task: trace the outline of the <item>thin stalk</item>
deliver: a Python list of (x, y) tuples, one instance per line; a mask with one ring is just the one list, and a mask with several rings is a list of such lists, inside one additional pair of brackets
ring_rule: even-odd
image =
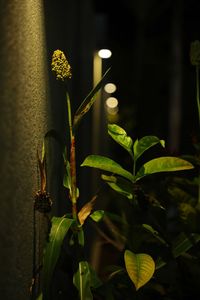
[(75, 220), (78, 220), (77, 213), (77, 195), (76, 176), (76, 165), (75, 146), (75, 137), (73, 133), (72, 123), (71, 112), (71, 104), (69, 95), (67, 92), (66, 96), (67, 100), (68, 116), (68, 119), (70, 135), (70, 166), (71, 184), (71, 196), (70, 194), (72, 205), (72, 215)]
[(71, 180), (72, 190), (71, 194), (72, 208), (72, 214), (74, 219), (76, 220), (78, 219), (77, 214), (77, 194), (76, 177), (76, 165), (75, 148), (75, 137), (76, 136), (72, 135), (71, 145), (70, 156), (70, 164)]
[(71, 105), (70, 98), (68, 93), (66, 93), (67, 102), (68, 120), (69, 125), (70, 137), (70, 142), (72, 142), (72, 138), (73, 134), (72, 125), (71, 110)]
[(136, 160), (134, 158), (133, 165), (133, 175), (135, 178), (136, 173), (135, 175), (136, 171)]

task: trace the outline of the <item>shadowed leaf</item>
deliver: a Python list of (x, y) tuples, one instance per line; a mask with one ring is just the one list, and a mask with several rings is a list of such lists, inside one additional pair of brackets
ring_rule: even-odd
[(126, 179), (118, 177), (113, 176), (109, 176), (102, 174), (101, 177), (111, 188), (120, 194), (128, 198), (129, 199), (133, 199), (133, 186), (131, 182), (126, 180)]
[(45, 299), (49, 299), (50, 295), (49, 296), (50, 290), (49, 292), (51, 281), (51, 280), (58, 258), (60, 254), (60, 250), (64, 239), (69, 229), (74, 221), (73, 219), (69, 219), (62, 217), (53, 217), (52, 220), (52, 225), (49, 237), (49, 240), (46, 247), (44, 256), (43, 267), (43, 296)]

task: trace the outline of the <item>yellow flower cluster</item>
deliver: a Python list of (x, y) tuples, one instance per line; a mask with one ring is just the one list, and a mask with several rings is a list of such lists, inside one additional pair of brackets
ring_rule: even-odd
[(72, 78), (71, 67), (66, 58), (64, 53), (60, 50), (55, 50), (53, 53), (52, 57), (51, 68), (54, 73), (55, 71), (56, 77), (56, 79), (59, 80), (63, 81), (68, 78)]
[(190, 52), (190, 60), (192, 65), (196, 66), (200, 66), (200, 41), (196, 40), (195, 41), (191, 43)]

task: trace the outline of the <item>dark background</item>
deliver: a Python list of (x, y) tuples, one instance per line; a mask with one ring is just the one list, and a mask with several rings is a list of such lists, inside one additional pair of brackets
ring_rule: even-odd
[[(33, 199), (40, 186), (37, 157), (36, 152), (40, 150), (45, 133), (53, 129), (59, 133), (62, 141), (66, 141), (67, 129), (65, 93), (51, 72), (51, 57), (54, 50), (61, 49), (66, 53), (73, 70), (73, 76), (69, 86), (73, 112), (92, 88), (93, 84), (93, 53), (101, 47), (109, 47), (112, 51), (112, 57), (103, 63), (104, 70), (111, 65), (111, 70), (108, 80), (114, 82), (118, 88), (115, 94), (119, 102), (119, 111), (117, 123), (124, 128), (133, 139), (152, 134), (166, 140), (166, 151), (173, 154), (193, 152), (192, 141), (199, 138), (198, 118), (195, 94), (195, 71), (189, 60), (190, 42), (200, 38), (200, 0), (185, 1), (175, 0), (139, 0), (125, 1), (59, 0), (55, 1), (37, 0), (6, 1), (0, 0), (0, 161), (0, 189), (1, 201), (0, 218), (1, 258), (0, 293), (3, 300), (28, 299), (33, 267)], [(93, 141), (98, 141), (97, 154), (106, 154), (122, 163), (126, 160), (125, 155), (109, 138), (106, 131), (107, 122), (102, 103), (99, 122), (93, 119), (93, 110), (84, 119), (77, 134), (77, 159), (78, 185), (81, 193), (80, 206), (92, 197), (100, 180), (100, 176), (88, 169), (78, 167), (88, 154), (94, 153)], [(55, 139), (49, 137), (47, 146), (48, 168), (48, 190), (53, 200), (53, 215), (59, 216), (64, 214), (69, 203), (62, 185), (63, 174), (62, 147)], [(47, 221), (37, 214), (37, 265), (41, 263), (46, 231), (44, 223)], [(104, 196), (98, 204), (102, 209), (108, 205), (108, 199)], [(94, 130), (98, 122), (98, 131)]]

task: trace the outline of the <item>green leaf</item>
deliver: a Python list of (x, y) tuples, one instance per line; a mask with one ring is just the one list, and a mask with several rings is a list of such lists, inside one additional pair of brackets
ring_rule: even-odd
[(43, 300), (43, 296), (41, 292), (38, 297), (37, 296), (36, 300)]
[(90, 216), (90, 219), (91, 217), (93, 221), (97, 222), (101, 221), (104, 216), (104, 210), (97, 210), (93, 212)]
[(131, 138), (132, 137), (127, 136), (127, 134), (125, 130), (119, 126), (115, 124), (108, 124), (108, 134), (119, 144), (125, 149), (128, 151), (132, 158), (133, 158), (133, 154), (132, 149), (133, 142)]
[(102, 282), (93, 268), (88, 264), (90, 273), (90, 286), (95, 289), (99, 288), (102, 284)]
[(88, 262), (84, 261), (80, 261), (79, 264), (77, 272), (74, 274), (73, 278), (73, 282), (79, 292), (79, 299), (82, 300), (92, 300), (93, 298), (93, 296), (91, 292), (91, 281), (90, 270)]
[(95, 102), (97, 93), (100, 89), (102, 86), (104, 80), (110, 70), (110, 68), (109, 68), (102, 77), (101, 79), (94, 88), (86, 97), (81, 104), (75, 113), (73, 123), (73, 127), (75, 130), (78, 124), (81, 120), (83, 116), (87, 113), (93, 104)]
[(165, 147), (165, 142), (164, 140), (160, 140), (158, 137), (154, 136), (145, 136), (138, 140), (138, 138), (134, 143), (133, 150), (134, 148), (134, 157), (135, 161), (147, 150), (151, 147), (159, 143), (164, 147)]
[(101, 177), (111, 188), (120, 194), (128, 198), (129, 199), (133, 199), (133, 185), (128, 181), (126, 179), (113, 176), (109, 176), (102, 174)]
[(135, 179), (136, 181), (144, 177), (145, 176), (155, 173), (162, 172), (169, 172), (186, 170), (193, 169), (194, 167), (192, 164), (185, 160), (175, 157), (169, 157), (165, 156), (167, 157), (159, 157), (151, 160), (144, 164), (139, 170), (136, 175)]
[(111, 159), (103, 156), (95, 155), (91, 155), (87, 157), (81, 165), (82, 166), (92, 167), (95, 168), (110, 172), (121, 176), (126, 178), (132, 181), (134, 180), (134, 176), (128, 171), (124, 169), (117, 163)]
[(63, 186), (68, 189), (69, 189), (71, 195), (71, 179), (70, 168), (70, 164), (68, 160), (66, 161), (65, 162), (65, 171), (63, 179)]
[(52, 221), (52, 225), (49, 237), (49, 241), (47, 244), (44, 255), (43, 268), (43, 295), (45, 299), (45, 300), (49, 299), (49, 292), (51, 281), (52, 276), (58, 259), (60, 254), (60, 251), (64, 238), (66, 235), (74, 220), (62, 217), (53, 217), (51, 223)]
[(148, 282), (152, 277), (154, 273), (155, 269), (155, 265), (154, 261), (150, 255), (142, 253), (138, 254), (136, 254), (129, 250), (126, 250), (124, 256), (125, 264), (127, 272), (130, 278), (134, 284), (136, 289), (137, 290)]

